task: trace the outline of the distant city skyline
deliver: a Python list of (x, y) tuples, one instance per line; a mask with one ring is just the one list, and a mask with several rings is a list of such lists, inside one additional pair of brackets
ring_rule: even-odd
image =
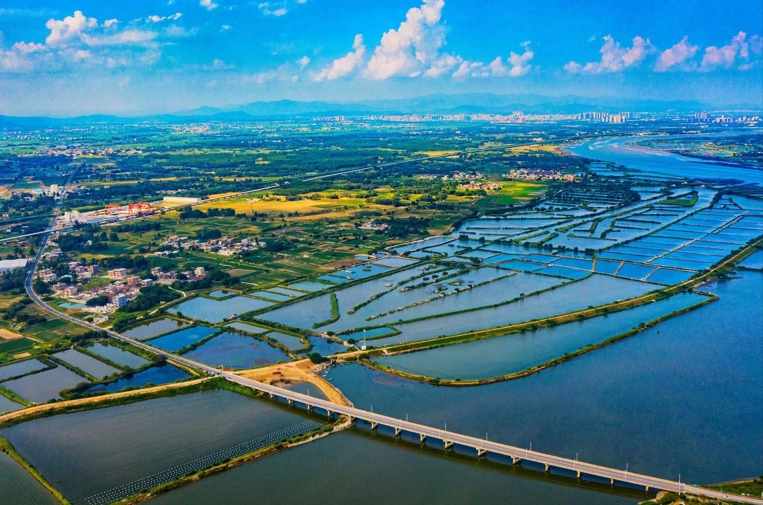
[(181, 0), (108, 3), (93, 0), (28, 2), (20, 0), (4, 0), (0, 6), (0, 114), (73, 116), (97, 113), (131, 114), (152, 113), (284, 99), (310, 101), (347, 102), (406, 98), (438, 93), (472, 93), (574, 95), (589, 97), (667, 100), (695, 100), (717, 105), (747, 103), (760, 104), (763, 93), (763, 5), (758, 0), (730, 2), (652, 0), (640, 3), (638, 8), (605, 1), (569, 2), (564, 0), (473, 3), (467, 0), (387, 0), (383, 2), (350, 2), (335, 0)]

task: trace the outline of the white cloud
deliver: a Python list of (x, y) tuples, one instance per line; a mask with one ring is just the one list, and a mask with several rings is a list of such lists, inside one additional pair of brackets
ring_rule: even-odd
[(211, 80), (213, 81), (209, 81), (205, 86), (205, 87), (210, 88), (214, 87), (217, 85), (217, 81), (215, 80)]
[(258, 5), (258, 7), (265, 15), (269, 15), (279, 17), (289, 13), (285, 2), (280, 2), (273, 4), (269, 2), (263, 2)]
[(55, 45), (82, 34), (86, 30), (97, 26), (97, 19), (85, 17), (81, 11), (75, 11), (73, 16), (68, 16), (59, 21), (52, 18), (47, 21), (46, 26), (51, 32), (46, 39), (47, 45)]
[(307, 56), (303, 56), (303, 57), (296, 61), (299, 65), (301, 70), (302, 70), (310, 63), (311, 59)]
[(703, 72), (707, 72), (720, 67), (727, 68), (734, 66), (738, 59), (747, 61), (741, 64), (740, 69), (745, 70), (753, 67), (749, 61), (751, 49), (754, 53), (759, 54), (761, 50), (760, 36), (754, 35), (747, 41), (747, 34), (740, 31), (737, 35), (733, 37), (730, 43), (721, 47), (709, 46), (705, 50), (699, 70)]
[(577, 74), (582, 72), (584, 67), (576, 62), (572, 61), (566, 64), (565, 64), (563, 68), (568, 72), (573, 74)]
[(690, 44), (688, 40), (688, 36), (684, 36), (681, 41), (671, 47), (661, 52), (656, 63), (654, 70), (658, 72), (664, 72), (676, 66), (680, 69), (686, 71), (694, 69), (697, 65), (690, 61), (695, 55), (699, 49), (699, 46)]
[[(455, 72), (453, 73), (452, 77), (457, 78), (470, 76), (475, 77), (480, 77), (487, 73), (485, 69), (484, 63), (480, 62), (475, 62), (463, 61), (459, 66)], [(501, 58), (497, 56), (496, 60), (500, 63)], [(491, 64), (495, 63), (495, 59)]]
[(366, 48), (363, 42), (363, 35), (357, 34), (354, 39), (353, 46), (353, 51), (348, 52), (344, 57), (334, 60), (330, 66), (323, 69), (312, 78), (316, 81), (333, 80), (345, 76), (351, 73), (362, 64)]
[(436, 78), (446, 73), (451, 71), (454, 67), (462, 62), (462, 58), (458, 56), (454, 56), (449, 54), (445, 54), (432, 63), (431, 67), (422, 73), (426, 77), (431, 77)]
[(209, 71), (218, 71), (229, 70), (235, 68), (235, 65), (231, 64), (227, 64), (227, 63), (220, 59), (214, 59), (211, 65), (204, 65), (202, 69)]
[(90, 59), (92, 56), (89, 50), (77, 50), (73, 55), (73, 59), (76, 61), (80, 61), (86, 59)]
[(117, 19), (108, 19), (110, 20), (106, 20), (103, 24), (103, 27), (108, 28), (115, 25), (119, 23), (119, 20)]
[(244, 81), (259, 84), (264, 84), (272, 81), (287, 82), (294, 82), (298, 80), (298, 76), (294, 74), (293, 69), (294, 70), (293, 64), (289, 63), (284, 63), (275, 70), (252, 74), (250, 75), (244, 76)]
[(147, 22), (158, 23), (167, 20), (177, 20), (182, 17), (182, 13), (178, 12), (173, 15), (165, 16), (152, 15), (147, 17), (146, 20)]
[(421, 6), (409, 9), (404, 20), (397, 29), (391, 29), (383, 35), (380, 44), (376, 47), (364, 73), (366, 77), (373, 79), (386, 79), (397, 76), (418, 76), (435, 66), (440, 60), (439, 50), (445, 43), (445, 31), (439, 23), (444, 5), (444, 0), (425, 0)]
[(528, 73), (531, 68), (530, 61), (534, 58), (534, 53), (529, 46), (529, 41), (522, 44), (525, 50), (521, 55), (513, 52), (511, 52), (508, 60), (511, 66), (508, 71), (508, 75), (513, 77), (522, 76)]
[(91, 47), (102, 46), (125, 45), (133, 45), (142, 44), (153, 40), (157, 36), (156, 32), (137, 30), (126, 30), (113, 35), (99, 36), (93, 36), (86, 34), (81, 34), (81, 38), (84, 43)]
[(30, 42), (30, 43), (22, 42), (16, 42), (11, 48), (23, 54), (28, 54), (39, 51), (45, 50), (45, 46), (43, 44)]
[(605, 73), (613, 73), (620, 72), (631, 67), (638, 66), (644, 59), (647, 55), (655, 50), (650, 41), (639, 36), (634, 37), (632, 41), (632, 47), (628, 48), (624, 48), (609, 35), (604, 37), (604, 44), (600, 50), (601, 58), (599, 62), (590, 62), (583, 65), (573, 61), (563, 67), (570, 73), (590, 73), (594, 74)]
[(452, 76), (455, 78), (468, 77), (517, 77), (522, 76), (528, 73), (532, 67), (529, 62), (534, 58), (534, 53), (530, 48), (530, 41), (521, 44), (525, 51), (521, 54), (511, 52), (504, 65), (503, 57), (498, 56), (488, 64), (481, 62), (471, 62), (458, 60), (459, 66)]
[(218, 4), (216, 4), (211, 0), (200, 0), (200, 6), (204, 7), (210, 11), (218, 7)]

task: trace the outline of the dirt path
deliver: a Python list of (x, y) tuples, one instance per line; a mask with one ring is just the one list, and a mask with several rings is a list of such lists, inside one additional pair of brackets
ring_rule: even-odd
[(192, 386), (208, 379), (197, 379), (190, 381), (170, 384), (137, 390), (94, 397), (64, 401), (39, 405), (8, 413), (0, 416), (0, 423), (10, 420), (20, 418), (42, 412), (55, 410), (68, 407), (83, 405), (96, 404), (115, 399), (134, 396), (141, 396), (172, 389), (178, 389)]
[(282, 380), (287, 380), (293, 384), (308, 382), (314, 385), (332, 402), (340, 405), (351, 406), (351, 402), (344, 396), (340, 390), (333, 386), (330, 382), (319, 376), (318, 371), (322, 370), (322, 366), (314, 364), (308, 359), (295, 362), (275, 365), (256, 369), (237, 372), (238, 375), (250, 379), (269, 384)]

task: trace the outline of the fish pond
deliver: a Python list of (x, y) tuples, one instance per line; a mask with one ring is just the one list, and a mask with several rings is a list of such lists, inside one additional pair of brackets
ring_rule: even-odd
[[(76, 505), (88, 503), (89, 497), (158, 473), (285, 429), (304, 422), (305, 418), (264, 400), (253, 399), (223, 390), (216, 390), (155, 399), (112, 407), (38, 419), (3, 429), (0, 433), (65, 496)], [(119, 419), (119, 429), (114, 429), (114, 421)], [(218, 462), (226, 457), (220, 454)]]
[(676, 311), (682, 310), (705, 301), (707, 296), (691, 293), (678, 295), (632, 309), (567, 324), (461, 344), (377, 359), (377, 363), (408, 373), (446, 379), (482, 379), (514, 373), (536, 366), (588, 346), (627, 332), (639, 326)]
[(218, 323), (235, 315), (244, 313), (272, 305), (272, 302), (241, 296), (237, 296), (232, 298), (220, 301), (199, 297), (186, 301), (177, 306), (170, 308), (169, 312), (176, 314), (181, 313), (186, 316), (212, 323)]
[(142, 324), (121, 332), (124, 335), (137, 340), (144, 340), (166, 333), (168, 333), (187, 326), (187, 323), (170, 318), (163, 318), (158, 320)]
[(147, 368), (135, 374), (126, 376), (115, 381), (105, 384), (97, 384), (89, 388), (87, 392), (105, 392), (112, 393), (128, 388), (143, 387), (149, 384), (160, 385), (178, 381), (190, 377), (188, 373), (174, 366), (167, 364)]
[(60, 399), (59, 391), (71, 388), (83, 382), (90, 382), (85, 378), (80, 376), (62, 366), (57, 366), (56, 368), (2, 383), (3, 386), (27, 401), (35, 403), (43, 403), (53, 399)]
[(130, 352), (124, 350), (118, 347), (106, 345), (102, 343), (96, 343), (89, 348), (90, 352), (97, 354), (117, 364), (133, 368), (138, 368), (148, 363), (147, 360)]
[(174, 352), (199, 341), (218, 331), (217, 329), (204, 326), (193, 326), (170, 334), (159, 337), (150, 341), (150, 345), (167, 351)]
[(289, 357), (280, 350), (262, 341), (250, 336), (241, 335), (237, 333), (224, 332), (184, 355), (189, 358), (210, 365), (236, 369), (245, 369), (285, 361), (290, 361)]

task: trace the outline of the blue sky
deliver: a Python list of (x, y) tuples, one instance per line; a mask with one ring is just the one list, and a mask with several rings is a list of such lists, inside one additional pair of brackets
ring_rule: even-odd
[(758, 0), (645, 0), (637, 4), (609, 1), (539, 0), (486, 1), (464, 0), (179, 0), (112, 2), (89, 0), (0, 0), (0, 113), (14, 115), (166, 112), (207, 105), (218, 106), (277, 99), (347, 101), (409, 97), (435, 93), (467, 93), (476, 92), (699, 100), (717, 104), (760, 103), (763, 92), (763, 3)]

